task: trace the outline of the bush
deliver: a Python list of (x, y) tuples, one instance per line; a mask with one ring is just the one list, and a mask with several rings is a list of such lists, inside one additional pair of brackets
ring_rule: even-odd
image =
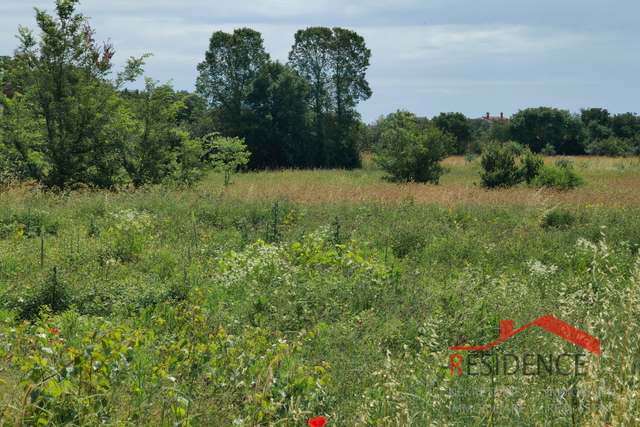
[(538, 174), (540, 170), (544, 165), (544, 157), (540, 154), (534, 153), (527, 149), (523, 156), (520, 159), (520, 168), (522, 179), (529, 185), (535, 178)]
[(599, 156), (622, 157), (629, 157), (636, 153), (636, 148), (632, 140), (614, 137), (614, 136), (604, 139), (595, 140), (587, 146), (588, 153), (594, 155)]
[(553, 209), (545, 214), (542, 220), (542, 226), (546, 228), (550, 228), (551, 227), (555, 228), (564, 229), (571, 227), (576, 221), (576, 216), (572, 212), (559, 209)]
[(51, 275), (44, 284), (33, 290), (30, 294), (26, 295), (21, 303), (16, 307), (19, 318), (32, 320), (38, 316), (41, 310), (45, 307), (53, 314), (57, 314), (69, 309), (70, 303), (70, 297), (65, 280), (61, 280), (56, 267), (54, 267)]
[(519, 156), (524, 155), (527, 149), (524, 146), (519, 143), (511, 140), (504, 143), (505, 148), (516, 156)]
[(488, 188), (510, 187), (516, 184), (520, 181), (520, 172), (515, 162), (515, 157), (510, 148), (504, 145), (489, 145), (481, 158), (481, 165), (485, 172), (481, 174), (481, 186)]
[(399, 111), (377, 121), (381, 133), (380, 142), (374, 148), (374, 162), (390, 175), (383, 178), (392, 182), (406, 183), (411, 181), (424, 183), (429, 182), (438, 183), (440, 177), (446, 170), (439, 164), (450, 153), (453, 143), (453, 138), (430, 126), (423, 127), (418, 124), (415, 115), (406, 111)]
[(549, 187), (564, 190), (571, 189), (584, 184), (584, 179), (575, 170), (571, 164), (561, 167), (554, 165), (545, 165), (540, 169), (539, 173), (532, 182), (532, 185), (538, 187)]

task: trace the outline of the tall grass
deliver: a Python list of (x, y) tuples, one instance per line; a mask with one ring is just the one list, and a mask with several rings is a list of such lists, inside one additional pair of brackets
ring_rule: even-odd
[[(548, 426), (638, 426), (639, 281), (640, 215), (636, 162), (576, 160), (589, 183), (585, 188), (563, 193), (523, 188), (491, 192), (471, 185), (476, 166), (452, 157), (450, 182), (441, 186), (421, 185), (396, 186), (379, 181), (378, 171), (280, 171), (243, 174), (224, 192), (217, 176), (193, 190), (150, 188), (132, 192), (94, 192), (47, 195), (33, 189), (4, 193), (0, 213), (0, 421), (8, 425), (259, 425), (304, 426), (311, 416), (328, 416), (328, 425), (387, 426)], [(584, 357), (588, 376), (450, 376), (448, 363), (451, 345), (483, 345), (498, 339), (501, 319), (512, 319), (516, 328), (549, 313), (601, 339), (603, 354)], [(533, 327), (495, 348), (495, 353), (577, 353), (581, 348)], [(41, 269), (39, 230), (47, 229), (45, 261)]]

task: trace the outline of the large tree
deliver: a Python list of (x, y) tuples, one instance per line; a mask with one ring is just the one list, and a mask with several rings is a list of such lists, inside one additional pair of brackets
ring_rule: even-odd
[(251, 168), (280, 167), (306, 167), (313, 166), (309, 159), (314, 157), (314, 148), (308, 137), (308, 106), (310, 86), (307, 80), (297, 74), (288, 66), (277, 61), (266, 64), (259, 73), (255, 81), (253, 89), (247, 99), (250, 111), (245, 117), (246, 139), (248, 149), (252, 154), (249, 164)]
[(439, 115), (434, 117), (431, 121), (433, 125), (442, 131), (448, 133), (455, 138), (454, 150), (456, 154), (464, 154), (470, 149), (473, 139), (474, 127), (473, 123), (463, 114), (454, 112), (444, 113), (444, 112)]
[[(48, 170), (43, 182), (50, 187), (64, 188), (75, 183), (103, 184), (108, 181), (105, 177), (113, 168), (103, 169), (104, 163), (93, 161), (107, 151), (103, 132), (117, 106), (116, 88), (140, 75), (143, 58), (129, 60), (125, 69), (114, 79), (108, 78), (112, 68), (113, 47), (109, 44), (99, 45), (94, 38), (94, 32), (89, 26), (85, 17), (74, 10), (78, 0), (56, 0), (56, 17), (36, 8), (36, 22), (41, 31), (39, 41), (28, 28), (19, 27), (19, 44), (11, 69), (7, 71), (6, 79), (21, 96), (21, 105), (6, 112), (8, 119), (4, 124), (11, 127), (14, 113), (18, 114), (25, 108), (37, 125), (42, 125), (43, 142), (39, 149), (48, 165)], [(22, 142), (14, 140), (14, 146)]]
[(569, 111), (546, 107), (538, 107), (518, 111), (509, 121), (509, 132), (512, 139), (528, 147), (534, 152), (539, 152), (548, 146), (552, 147), (557, 153), (571, 155), (584, 154), (584, 147), (581, 142), (582, 124), (579, 118), (572, 116)]
[(368, 99), (372, 93), (365, 78), (366, 69), (370, 64), (371, 52), (366, 46), (363, 38), (353, 31), (340, 28), (311, 27), (295, 33), (295, 42), (289, 55), (289, 61), (294, 70), (310, 82), (316, 144), (319, 148), (320, 163), (324, 166), (353, 167), (359, 165), (359, 157), (356, 149), (359, 127), (357, 123), (358, 115), (355, 108), (360, 101)]
[(215, 112), (216, 125), (221, 132), (227, 136), (242, 136), (242, 117), (246, 112), (248, 95), (253, 89), (254, 82), (260, 70), (269, 60), (269, 54), (264, 51), (262, 35), (253, 29), (245, 28), (237, 29), (231, 34), (220, 31), (214, 32), (210, 39), (209, 48), (205, 53), (205, 60), (197, 66), (199, 73), (196, 83), (196, 91), (206, 99)]

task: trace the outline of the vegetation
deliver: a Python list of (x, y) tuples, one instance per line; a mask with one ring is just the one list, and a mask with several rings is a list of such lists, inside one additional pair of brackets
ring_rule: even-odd
[[(449, 162), (448, 185), (404, 187), (379, 182), (380, 171), (370, 170), (362, 182), (358, 171), (263, 172), (240, 175), (233, 192), (217, 193), (223, 178), (216, 175), (191, 189), (146, 188), (132, 192), (79, 192), (57, 195), (26, 188), (4, 193), (0, 213), (1, 308), (0, 386), (3, 420), (9, 425), (136, 425), (305, 425), (311, 417), (326, 416), (328, 425), (424, 425), (428, 422), (465, 426), (491, 419), (489, 425), (632, 425), (640, 410), (632, 395), (638, 386), (634, 372), (637, 352), (638, 252), (640, 248), (638, 198), (640, 171), (636, 162), (588, 162), (580, 167), (590, 182), (575, 195), (523, 188), (495, 203), (495, 193), (473, 187), (464, 174), (471, 164)], [(549, 313), (601, 339), (602, 355), (585, 355), (586, 376), (498, 376), (494, 378), (449, 375), (450, 345), (483, 345), (498, 339), (500, 319), (513, 319), (516, 328)], [(504, 342), (498, 353), (575, 353), (580, 349), (543, 331), (519, 335)], [(347, 184), (370, 199), (334, 200), (332, 194)], [(268, 192), (278, 178), (289, 187), (280, 197)], [(45, 226), (44, 265), (40, 267), (40, 234)], [(317, 175), (319, 182), (333, 182), (334, 190), (324, 189), (310, 179)], [(615, 196), (608, 189), (613, 181), (621, 183)], [(423, 188), (447, 195), (420, 195)], [(378, 198), (362, 185), (380, 188)], [(308, 203), (297, 197), (314, 192)]]
[[(635, 114), (610, 115), (605, 109), (584, 109), (579, 117), (547, 107), (522, 110), (506, 121), (469, 120), (459, 113), (443, 113), (430, 120), (402, 110), (379, 119), (375, 127), (363, 127), (354, 107), (372, 94), (364, 75), (371, 55), (362, 38), (350, 29), (313, 27), (298, 31), (287, 64), (271, 61), (259, 32), (246, 28), (212, 34), (194, 95), (147, 78), (144, 90), (123, 90), (124, 83), (141, 76), (144, 58), (131, 58), (123, 72), (109, 79), (113, 46), (97, 44), (84, 16), (75, 13), (76, 0), (56, 0), (56, 17), (36, 10), (40, 39), (21, 28), (20, 45), (14, 57), (0, 57), (0, 420), (0, 424), (27, 426), (284, 426), (513, 426), (636, 426), (640, 417), (638, 365), (640, 288), (640, 160), (592, 157), (542, 157), (553, 153), (622, 156), (638, 153), (640, 122)], [(601, 340), (599, 355), (540, 330), (527, 330), (486, 351), (455, 350), (470, 356), (555, 355), (558, 372), (560, 355), (580, 354), (570, 375), (455, 375), (451, 347), (486, 345), (507, 332), (510, 318), (515, 330), (548, 313)]]
[(527, 149), (520, 157), (520, 166), (515, 165), (515, 151), (522, 149), (516, 142), (516, 150), (514, 150), (514, 144), (494, 144), (487, 147), (481, 159), (481, 164), (483, 171), (480, 176), (482, 187), (491, 188), (504, 188), (513, 186), (523, 181), (528, 185), (536, 187), (548, 187), (560, 190), (572, 189), (585, 183), (583, 177), (576, 172), (571, 161), (564, 159), (558, 159), (554, 165), (545, 165), (543, 156), (532, 152)]
[(443, 134), (440, 130), (432, 126), (421, 126), (414, 115), (406, 111), (398, 111), (380, 119), (377, 124), (380, 134), (380, 139), (374, 149), (374, 160), (382, 169), (388, 173), (387, 180), (400, 183), (415, 182), (425, 183), (430, 182), (437, 184), (445, 170), (439, 163), (450, 154), (453, 144), (453, 138), (447, 134)]

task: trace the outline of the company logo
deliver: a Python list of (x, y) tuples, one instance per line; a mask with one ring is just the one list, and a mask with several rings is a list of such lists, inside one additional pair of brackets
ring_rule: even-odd
[[(585, 363), (579, 359), (585, 356), (584, 354), (561, 354), (556, 357), (552, 355), (530, 354), (525, 354), (520, 357), (512, 354), (502, 355), (502, 372), (500, 372), (499, 356), (492, 357), (485, 355), (476, 356), (475, 364), (472, 356), (467, 356), (466, 370), (468, 375), (513, 375), (519, 372), (522, 365), (522, 373), (526, 375), (535, 375), (545, 371), (549, 374), (571, 375), (572, 371), (576, 375), (586, 375), (579, 370)], [(492, 343), (484, 346), (453, 346), (449, 348), (454, 351), (482, 351), (487, 350), (534, 325), (542, 328), (595, 354), (600, 356), (600, 340), (552, 316), (547, 314), (514, 331), (513, 326), (513, 320), (500, 320), (500, 338)], [(450, 372), (452, 376), (456, 370), (461, 375), (466, 375), (461, 367), (465, 358), (459, 354), (450, 354)], [(485, 367), (482, 371), (473, 373), (473, 366), (479, 366), (478, 362)], [(572, 369), (568, 370), (566, 365), (572, 361), (575, 363)]]

